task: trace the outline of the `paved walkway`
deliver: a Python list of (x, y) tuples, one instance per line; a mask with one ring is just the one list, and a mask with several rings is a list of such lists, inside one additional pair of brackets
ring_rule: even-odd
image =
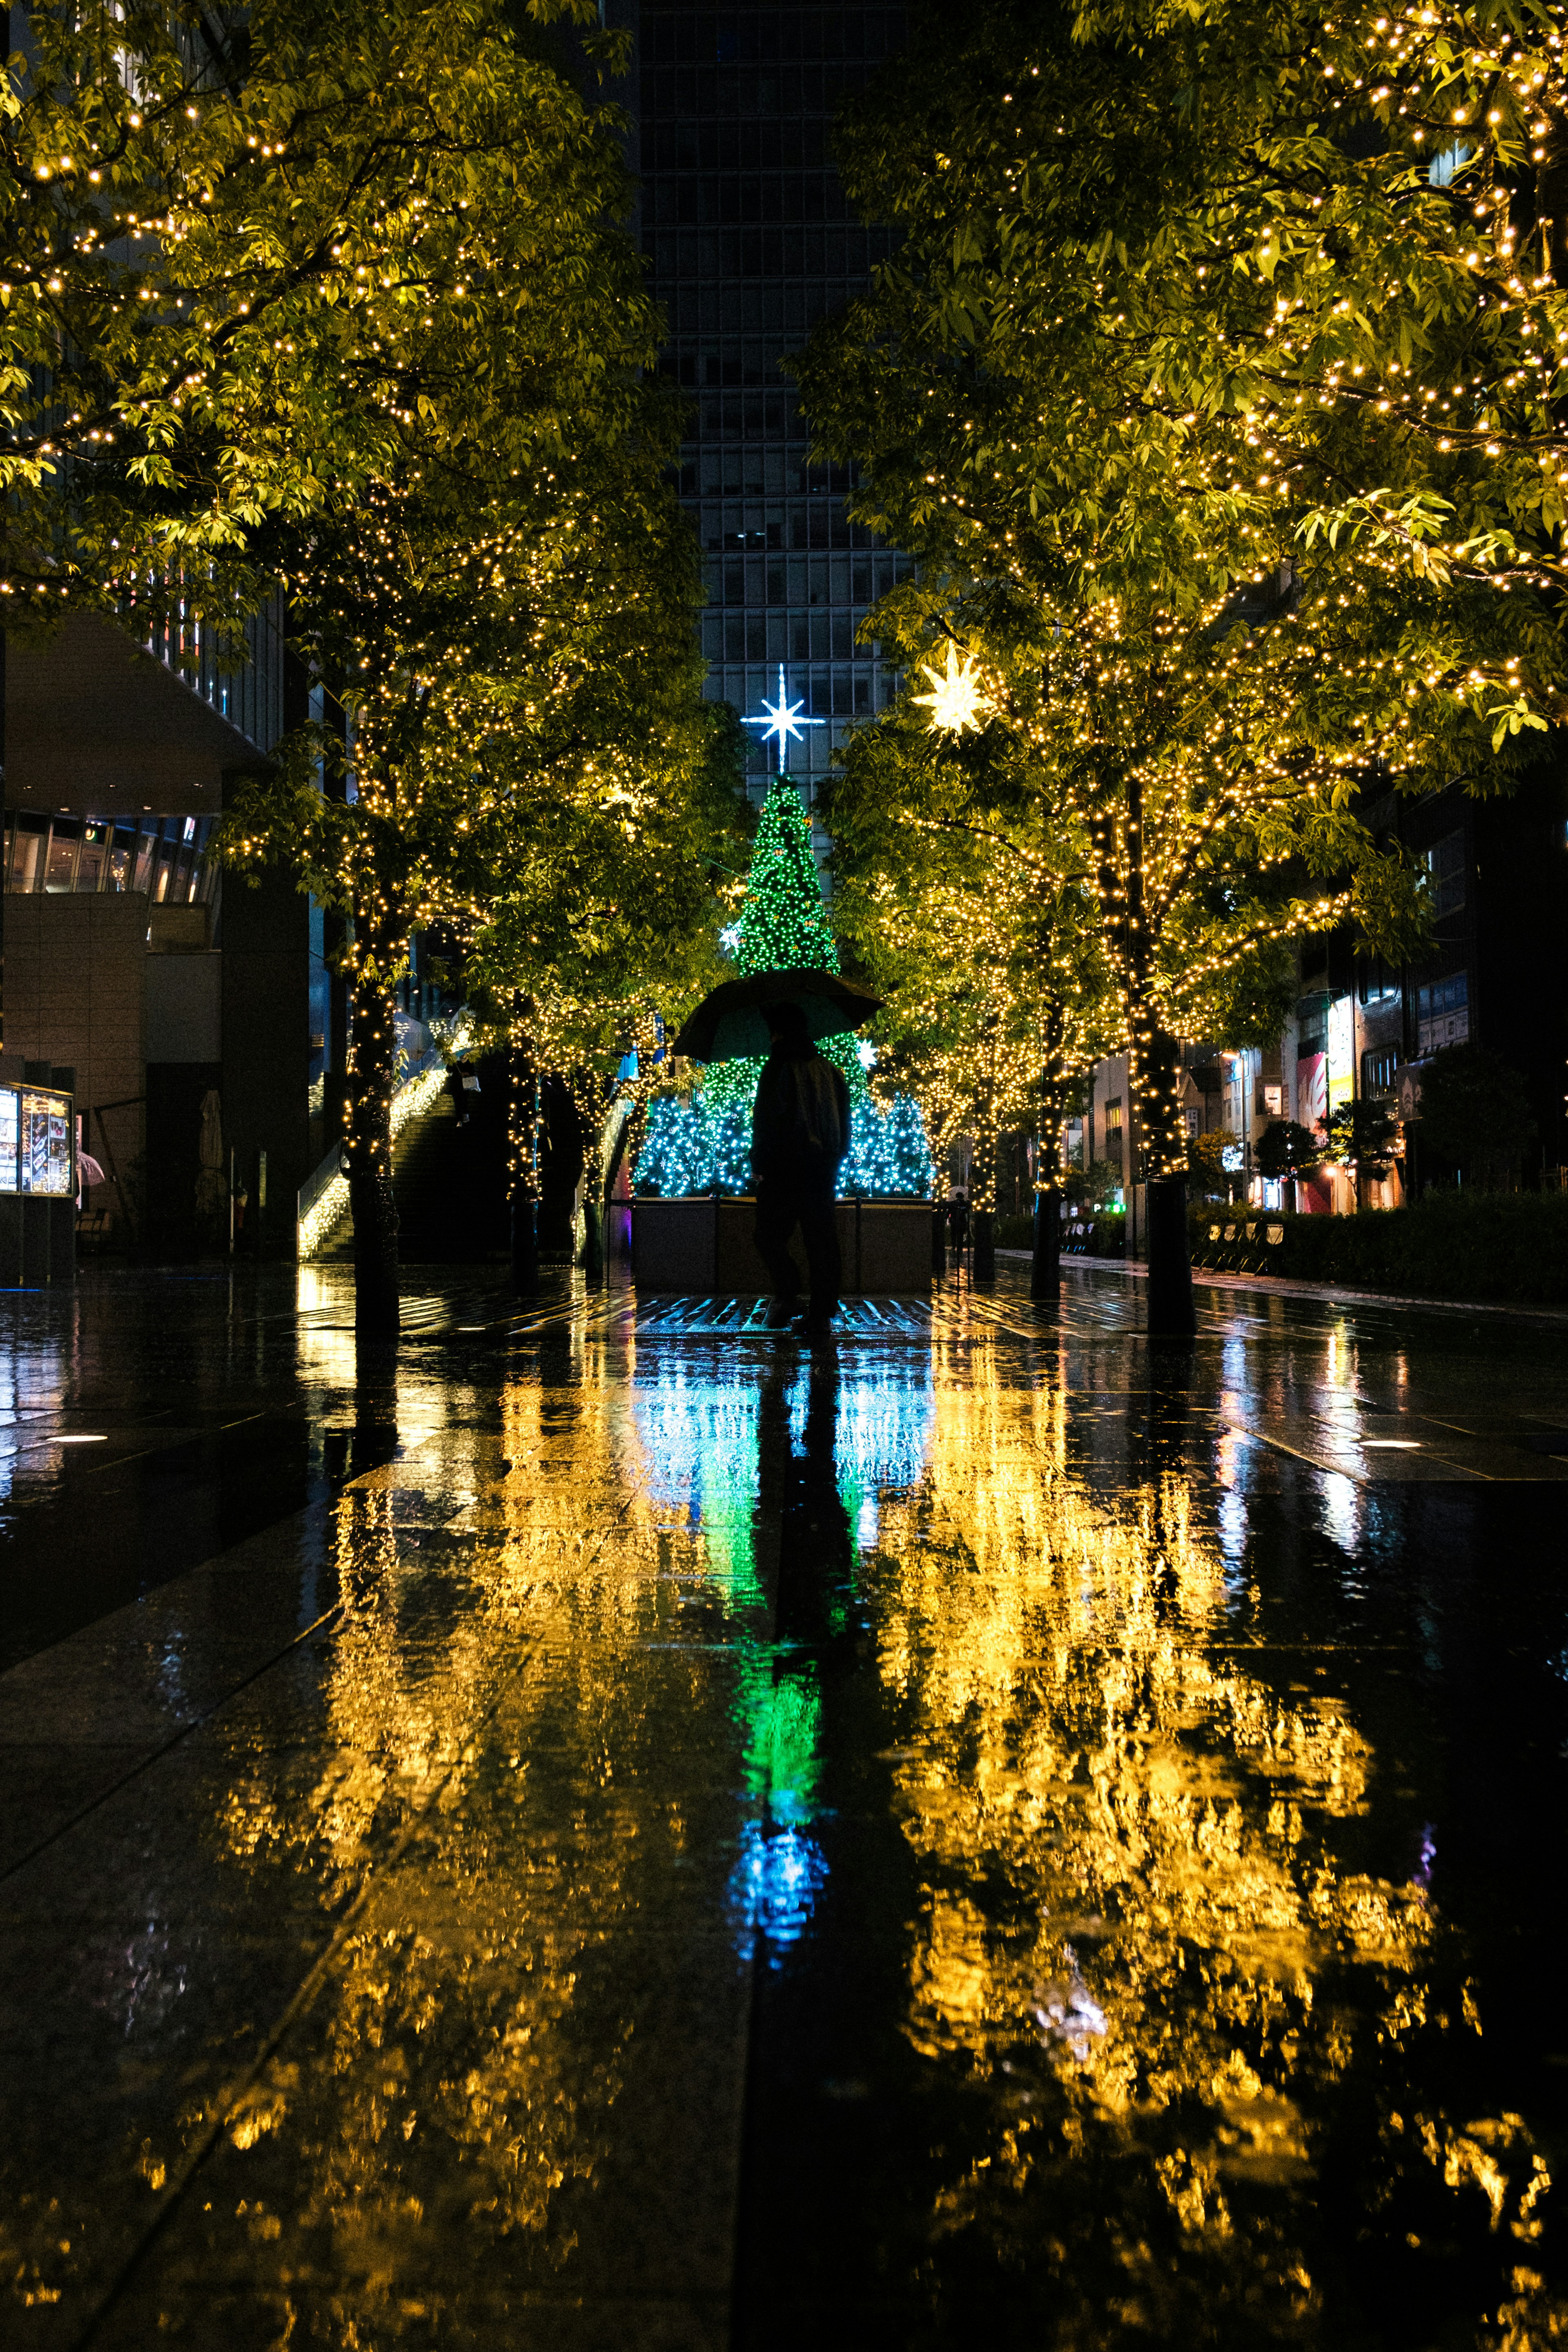
[(522, 1309), (477, 1278), (413, 1288), (397, 1359), (355, 1360), (344, 1277), (96, 1276), (75, 1297), (3, 1299), (6, 1672), (0, 1675), (0, 1998), (5, 2086), (0, 2188), (6, 2347), (1534, 2347), (1568, 2324), (1553, 2187), (1568, 2113), (1561, 1958), (1568, 1649), (1562, 1575), (1568, 1350), (1552, 1331), (1205, 1291), (1196, 1350), (1149, 1349), (1126, 1278), (1070, 1265), (1052, 1319), (1005, 1273), (995, 1294), (851, 1308), (839, 1344), (810, 1353), (738, 1307), (567, 1292)]
[[(1524, 1317), (1538, 1321), (1568, 1325), (1568, 1307), (1543, 1303), (1462, 1301), (1352, 1289), (1339, 1284), (1312, 1282), (1268, 1274), (1241, 1274), (1198, 1267), (1193, 1276), (1197, 1290), (1253, 1290), (1285, 1297), (1322, 1300), (1349, 1306), (1409, 1307), (1447, 1315)], [(1062, 1263), (1136, 1280), (1147, 1278), (1147, 1262), (1084, 1255), (1065, 1256)], [(996, 1259), (1016, 1265), (1030, 1263), (1030, 1252), (998, 1249)]]

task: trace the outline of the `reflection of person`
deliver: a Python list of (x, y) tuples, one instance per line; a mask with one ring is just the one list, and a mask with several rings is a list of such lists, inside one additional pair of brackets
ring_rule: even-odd
[[(775, 1639), (782, 1644), (798, 1644), (818, 1655), (847, 1629), (853, 1645), (853, 1622), (846, 1627), (843, 1603), (853, 1573), (854, 1548), (850, 1519), (840, 1489), (836, 1449), (840, 1391), (837, 1349), (830, 1347), (813, 1350), (805, 1418), (797, 1449), (791, 1406), (798, 1401), (795, 1375), (778, 1359), (760, 1393), (758, 1472), (759, 1565), (770, 1568), (771, 1538), (776, 1534)], [(775, 1664), (775, 1685), (801, 1668)]]
[(843, 1074), (817, 1054), (801, 1007), (787, 1003), (764, 1009), (773, 1045), (760, 1076), (752, 1116), (752, 1164), (757, 1201), (755, 1241), (776, 1293), (768, 1320), (775, 1328), (790, 1321), (797, 1307), (798, 1274), (787, 1244), (798, 1224), (805, 1247), (811, 1283), (807, 1330), (826, 1331), (837, 1305), (841, 1268), (835, 1206), (836, 1177), (849, 1143), (849, 1093)]

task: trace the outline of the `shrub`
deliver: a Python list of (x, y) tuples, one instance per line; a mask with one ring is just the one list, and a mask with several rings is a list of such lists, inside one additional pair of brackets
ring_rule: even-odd
[(1231, 1271), (1252, 1271), (1409, 1296), (1543, 1304), (1568, 1301), (1568, 1193), (1494, 1195), (1437, 1191), (1406, 1209), (1366, 1211), (1344, 1216), (1193, 1207), (1189, 1213), (1194, 1265)]

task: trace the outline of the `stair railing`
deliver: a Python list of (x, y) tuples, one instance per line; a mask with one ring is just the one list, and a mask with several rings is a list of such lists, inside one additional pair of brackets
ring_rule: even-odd
[[(342, 1166), (343, 1145), (336, 1141), (297, 1193), (297, 1253), (301, 1263), (318, 1255), (348, 1212), (350, 1186)], [(408, 1121), (427, 1112), (440, 1094), (447, 1081), (447, 1063), (439, 1046), (432, 1044), (409, 1070), (392, 1097), (391, 1129), (394, 1145)]]

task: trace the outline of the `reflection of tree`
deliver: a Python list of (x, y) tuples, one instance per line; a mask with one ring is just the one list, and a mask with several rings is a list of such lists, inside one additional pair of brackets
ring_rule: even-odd
[(835, 1487), (852, 1526), (870, 1535), (882, 1489), (905, 1490), (919, 1479), (927, 1454), (933, 1411), (928, 1357), (912, 1351), (825, 1384), (808, 1359), (780, 1352), (761, 1382), (752, 1363), (694, 1362), (672, 1354), (637, 1391), (635, 1414), (646, 1479), (656, 1500), (700, 1533), (708, 1584), (722, 1598), (740, 1637), (737, 1715), (744, 1728), (747, 1784), (783, 1824), (808, 1820), (819, 1768), (816, 1748), (821, 1706), (814, 1665), (783, 1664), (774, 1656), (757, 1554), (758, 1528), (787, 1516), (798, 1468)]
[[(324, 1670), (321, 1724), (308, 1748), (252, 1757), (222, 1809), (225, 1849), (246, 1870), (286, 1881), (304, 1872), (337, 1907), (374, 1863), (368, 1891), (316, 1999), (230, 2121), (229, 2142), (244, 2155), (248, 2231), (266, 2240), (288, 2219), (280, 2271), (301, 2281), (297, 2307), (346, 2345), (411, 2293), (448, 2306), (475, 2286), (464, 2266), (483, 2253), (487, 2292), (503, 2293), (565, 2263), (575, 2246), (571, 2194), (595, 2179), (612, 2139), (611, 2108), (625, 2091), (642, 1993), (616, 1930), (641, 1925), (686, 1854), (689, 1770), (680, 1730), (723, 1749), (733, 1738), (721, 1679), (680, 1689), (668, 1639), (680, 1597), (704, 1571), (699, 1538), (645, 1492), (626, 1444), (621, 1365), (611, 1382), (594, 1349), (577, 1349), (544, 1381), (523, 1376), (502, 1391), (500, 1439), (453, 1429), (421, 1482), (417, 1457), (360, 1478), (337, 1507), (336, 1549), (344, 1614)], [(470, 1534), (441, 1534), (456, 1492), (479, 1492)], [(712, 1867), (714, 1908), (722, 1904), (726, 1854)]]
[[(566, 2263), (574, 2246), (574, 2199), (601, 2170), (638, 2055), (638, 1977), (617, 1974), (616, 1930), (648, 1925), (674, 1874), (710, 1873), (708, 1916), (781, 1945), (802, 1932), (826, 1865), (810, 1836), (822, 1706), (814, 1664), (774, 1651), (760, 1448), (770, 1412), (807, 1506), (824, 1472), (873, 1504), (882, 1475), (921, 1465), (930, 1416), (929, 1368), (916, 1357), (885, 1391), (817, 1393), (817, 1444), (802, 1451), (812, 1408), (804, 1357), (765, 1399), (755, 1365), (627, 1362), (575, 1336), (502, 1389), (499, 1440), (468, 1427), (475, 1401), (446, 1388), (426, 1399), (405, 1375), (380, 1403), (391, 1434), (444, 1417), (439, 1450), (368, 1469), (340, 1499), (334, 1540), (343, 1612), (325, 1661), (309, 1742), (246, 1756), (218, 1811), (223, 1851), (252, 1880), (289, 1892), (303, 1879), (337, 1916), (370, 1872), (369, 1888), (310, 2008), (231, 2117), (228, 2138), (244, 2168), (245, 2229), (267, 2241), (286, 2226), (280, 2269), (301, 2281), (296, 2309), (347, 2343), (406, 2294), (460, 2299), (462, 2265), (480, 2251), (494, 2280), (516, 2285)], [(740, 1847), (693, 1832), (691, 1741), (735, 1812)], [(705, 1646), (679, 1641), (703, 1623), (686, 1611), (720, 1612), (729, 1656), (717, 1673)], [(457, 1537), (441, 1525), (459, 1496), (477, 1496)], [(761, 1823), (745, 1830), (745, 1796), (766, 1801)]]
[[(1360, 2263), (1408, 2262), (1429, 2236), (1459, 2242), (1478, 2294), (1476, 2324), (1510, 2293), (1510, 2271), (1538, 2232), (1544, 2164), (1516, 2116), (1477, 2121), (1449, 2112), (1453, 2039), (1480, 2030), (1450, 1941), (1423, 1889), (1349, 1866), (1373, 1759), (1368, 1742), (1336, 1699), (1293, 1694), (1283, 1698), (1252, 1670), (1227, 1622), (1222, 1561), (1155, 1400), (1152, 1443), (1124, 1447), (1131, 1400), (1104, 1423), (1113, 1443), (1100, 1459), (1093, 1413), (1068, 1416), (1059, 1391), (997, 1383), (978, 1347), (942, 1381), (931, 1465), (924, 1491), (889, 1514), (888, 1608), (880, 1630), (881, 1672), (920, 1755), (896, 1766), (896, 1803), (921, 1863), (924, 1902), (910, 1955), (907, 2033), (915, 2049), (999, 2095), (991, 2129), (951, 2168), (933, 2213), (944, 2277), (959, 2292), (967, 2262), (1027, 2275), (1029, 2313), (1056, 2315), (1039, 2342), (1075, 2347), (1146, 2341), (1313, 2342), (1327, 2294)], [(1534, 2274), (1515, 2273), (1511, 2292), (1526, 2326)]]

